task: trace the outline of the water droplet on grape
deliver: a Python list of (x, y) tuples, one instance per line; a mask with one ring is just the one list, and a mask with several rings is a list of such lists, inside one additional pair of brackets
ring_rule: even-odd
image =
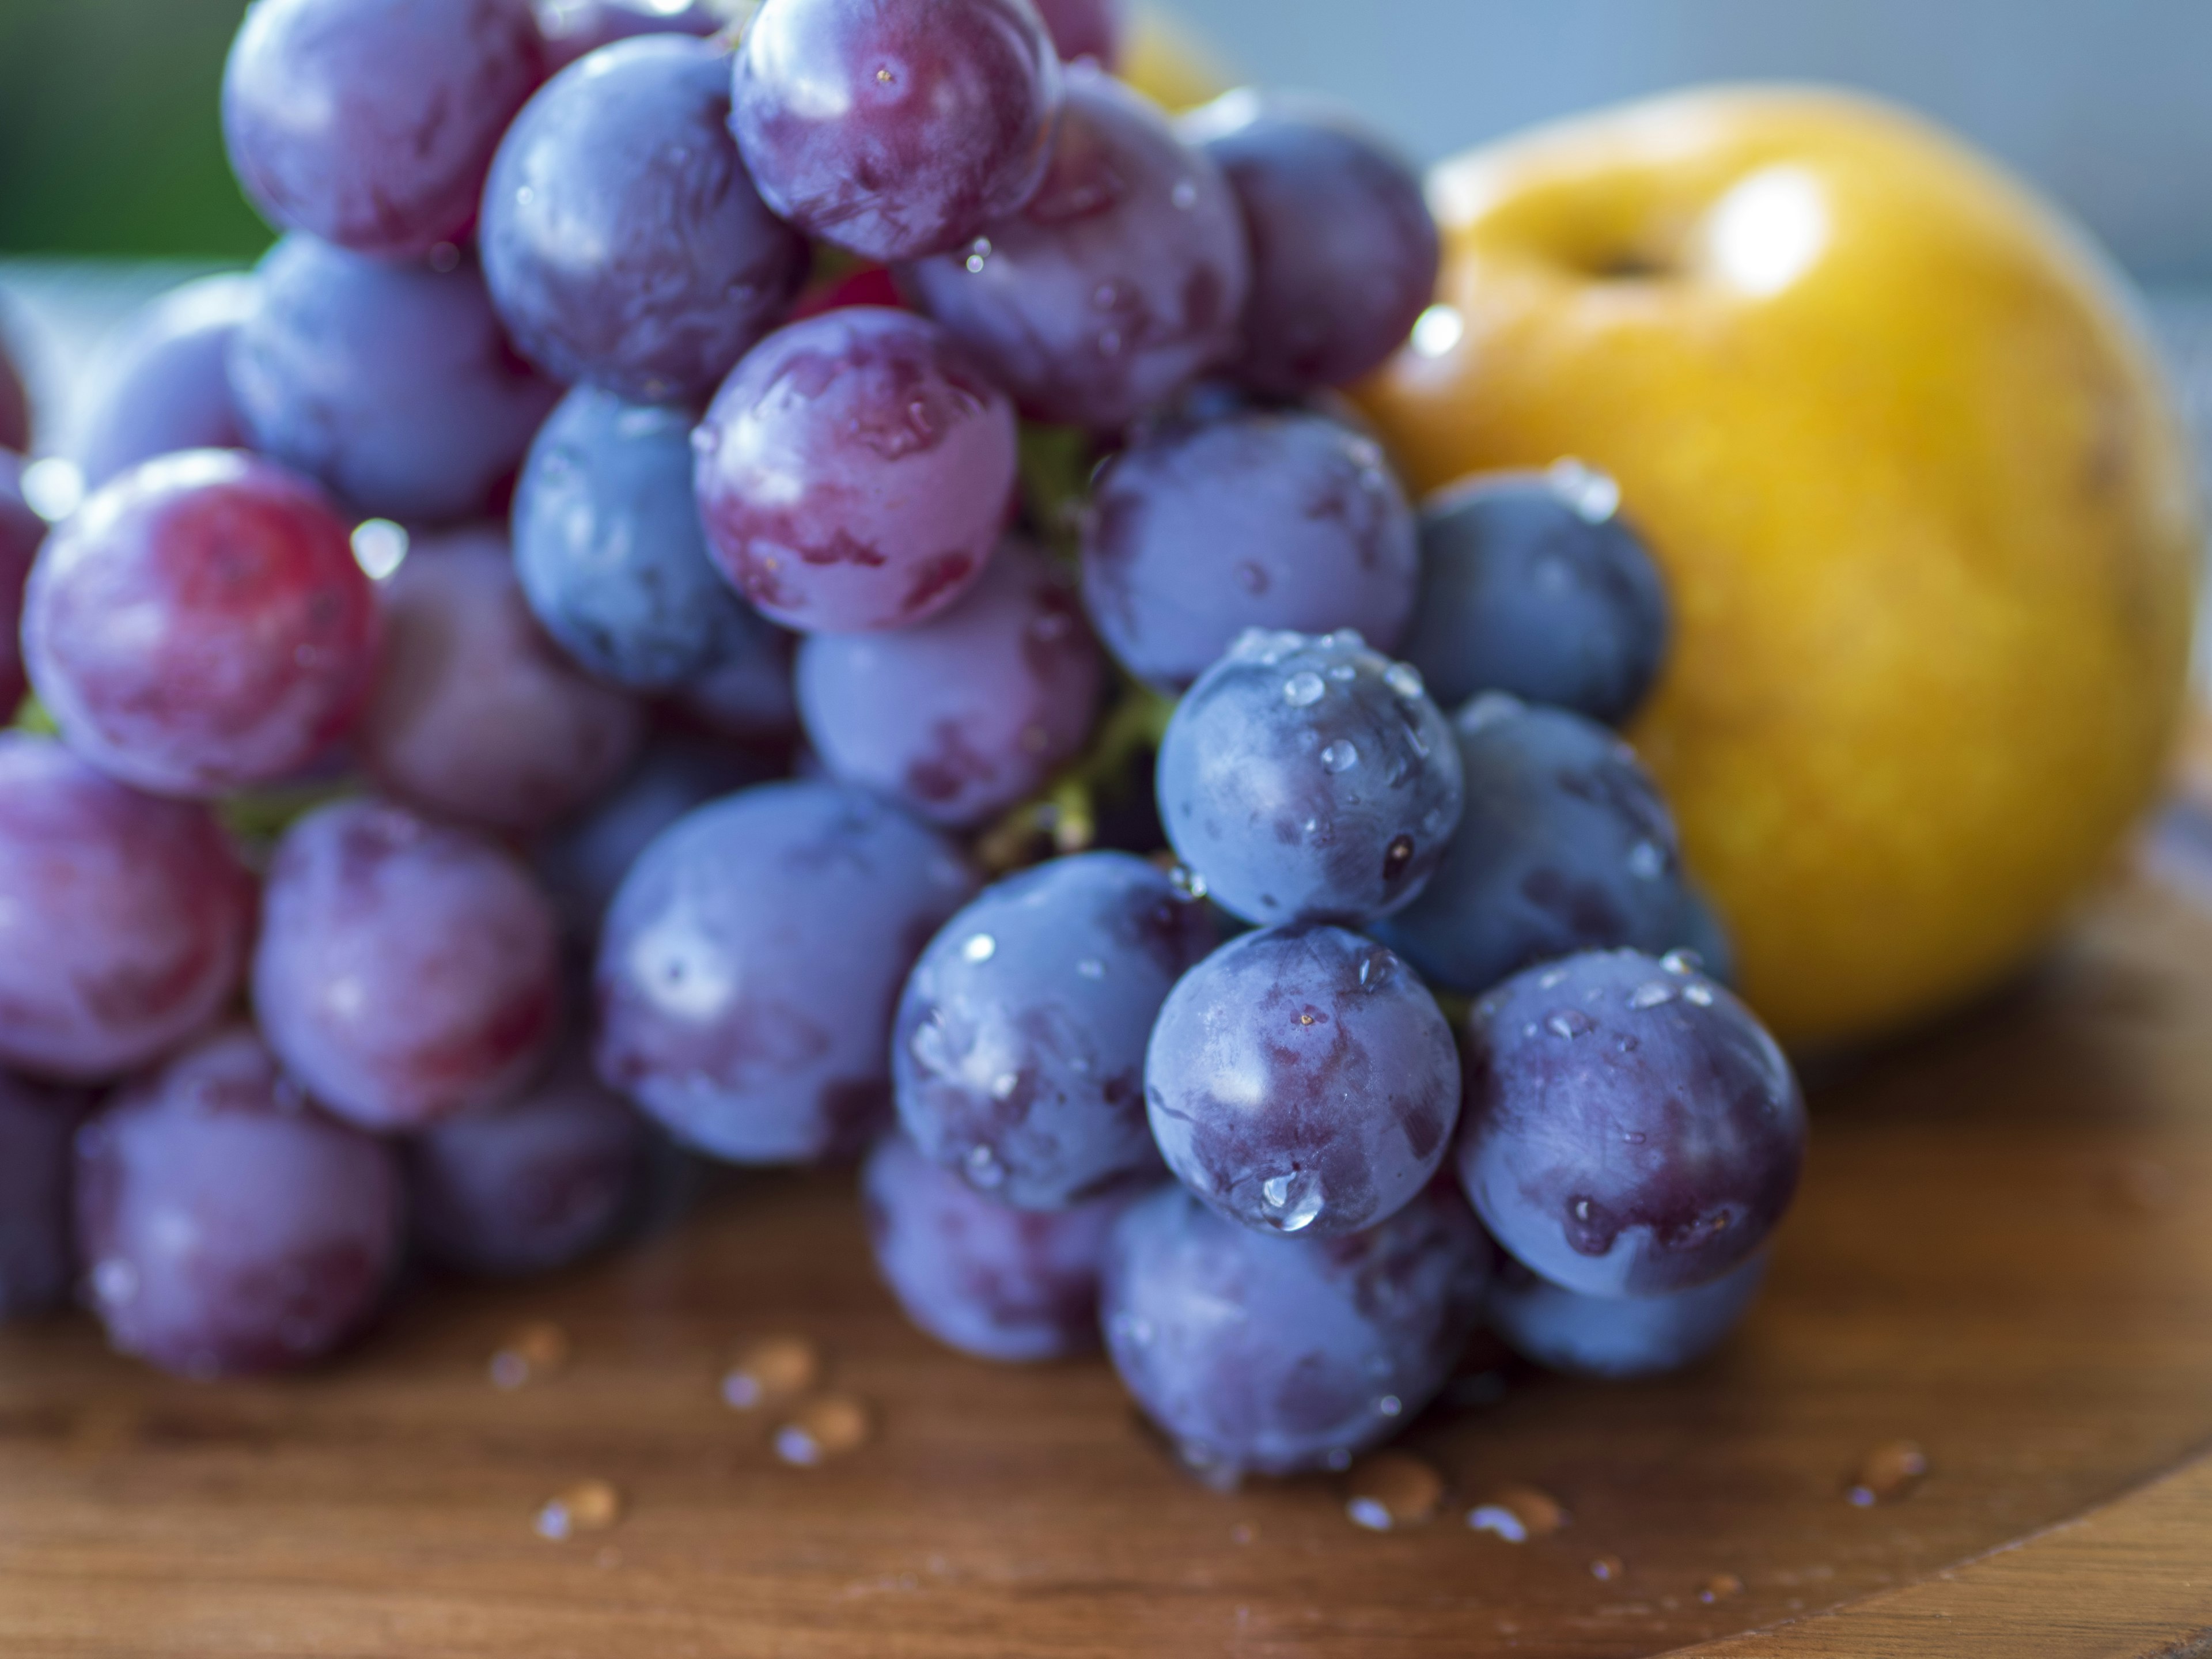
[(1400, 696), (1410, 700), (1424, 696), (1425, 690), (1425, 681), (1419, 670), (1410, 664), (1393, 663), (1385, 672), (1383, 678), (1391, 690)]
[(993, 1082), (992, 1093), (994, 1098), (1002, 1102), (1010, 1099), (1017, 1091), (1019, 1082), (1018, 1073), (1012, 1072), (999, 1073)]
[(1696, 1006), (1707, 1007), (1713, 1006), (1715, 1000), (1714, 993), (1711, 988), (1702, 983), (1694, 982), (1685, 988), (1683, 994), (1683, 999)]
[(970, 1149), (965, 1161), (970, 1182), (985, 1189), (994, 1189), (1004, 1184), (1007, 1174), (988, 1145), (978, 1144)]
[(1697, 952), (1684, 948), (1668, 951), (1661, 960), (1662, 968), (1668, 972), (1679, 975), (1688, 975), (1702, 971), (1703, 966), (1702, 959)]
[(1103, 980), (1107, 970), (1103, 961), (1095, 957), (1087, 957), (1077, 963), (1077, 972), (1085, 979), (1095, 981)]
[(1553, 493), (1589, 524), (1603, 524), (1617, 515), (1622, 501), (1619, 484), (1612, 477), (1590, 468), (1578, 459), (1563, 459), (1551, 468), (1547, 477)]
[(1546, 1018), (1545, 1026), (1553, 1036), (1571, 1041), (1595, 1029), (1595, 1022), (1580, 1009), (1568, 1008), (1554, 1012)]
[(1358, 764), (1359, 757), (1356, 745), (1347, 739), (1338, 739), (1322, 750), (1320, 758), (1324, 769), (1332, 774), (1340, 774), (1351, 769)]
[(997, 949), (995, 938), (988, 934), (979, 933), (969, 938), (963, 948), (962, 954), (964, 959), (972, 963), (979, 963), (990, 960)]
[(1644, 1011), (1673, 1002), (1676, 994), (1673, 988), (1662, 981), (1651, 981), (1637, 987), (1627, 997), (1627, 1005), (1632, 1010)]
[(1382, 873), (1386, 882), (1394, 881), (1401, 876), (1414, 857), (1415, 845), (1412, 837), (1401, 835), (1391, 841), (1386, 850)]
[(973, 243), (964, 262), (965, 268), (970, 274), (981, 274), (985, 269), (994, 250), (988, 238), (978, 237)]
[(1642, 880), (1656, 880), (1664, 872), (1666, 860), (1663, 850), (1656, 843), (1647, 840), (1638, 843), (1629, 854), (1628, 864), (1632, 874)]
[(1285, 681), (1283, 690), (1285, 701), (1293, 707), (1304, 708), (1317, 702), (1326, 693), (1326, 685), (1319, 675), (1309, 670), (1294, 675)]
[(1379, 1414), (1386, 1418), (1396, 1418), (1403, 1413), (1402, 1401), (1396, 1395), (1384, 1395), (1376, 1401), (1376, 1408)]

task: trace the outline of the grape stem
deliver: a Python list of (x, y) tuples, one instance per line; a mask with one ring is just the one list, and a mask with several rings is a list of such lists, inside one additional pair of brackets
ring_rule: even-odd
[(1066, 854), (1087, 851), (1096, 840), (1099, 798), (1111, 799), (1121, 787), (1129, 764), (1140, 754), (1158, 750), (1176, 705), (1175, 701), (1132, 680), (1124, 680), (1114, 703), (1085, 751), (1039, 793), (1011, 810), (980, 837), (975, 847), (979, 859), (993, 873), (1002, 873), (1037, 860), (1037, 840), (1048, 838), (1053, 853)]

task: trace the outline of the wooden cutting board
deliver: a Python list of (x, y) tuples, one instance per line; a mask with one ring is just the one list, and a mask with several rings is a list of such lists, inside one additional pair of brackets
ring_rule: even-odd
[[(2212, 927), (2203, 820), (2182, 817), (2032, 979), (1984, 1008), (1849, 1073), (1814, 1079), (1814, 1150), (1764, 1303), (1728, 1349), (1680, 1378), (1609, 1388), (1505, 1367), (1414, 1424), (1407, 1443), (1448, 1476), (1451, 1503), (1426, 1527), (1377, 1535), (1349, 1524), (1339, 1482), (1320, 1478), (1218, 1496), (1188, 1481), (1133, 1416), (1103, 1363), (999, 1370), (953, 1356), (908, 1329), (871, 1275), (848, 1175), (715, 1176), (684, 1220), (624, 1254), (557, 1279), (511, 1289), (440, 1283), (418, 1288), (364, 1349), (325, 1373), (286, 1382), (196, 1387), (108, 1357), (91, 1326), (72, 1319), (0, 1335), (0, 1654), (507, 1659), (1041, 1659), (1180, 1654), (1342, 1659), (1642, 1655), (1778, 1626), (1720, 1650), (1732, 1656), (2132, 1656), (2187, 1650), (2212, 1630), (2212, 1464), (2187, 1467), (2212, 1438)], [(832, 1386), (870, 1407), (870, 1443), (814, 1469), (779, 1462), (767, 1419), (723, 1406), (716, 1379), (741, 1340), (788, 1333), (819, 1344)], [(1516, 1546), (1466, 1526), (1468, 1506), (1515, 1483), (1550, 1492), (1572, 1516), (1564, 1530)], [(488, 1381), (489, 1357), (526, 1320), (556, 1322), (574, 1347), (566, 1370), (510, 1392)], [(586, 1478), (612, 1482), (626, 1507), (611, 1529), (551, 1543), (532, 1529), (545, 1499)], [(1857, 1508), (1844, 1494), (1869, 1451), (1903, 1437), (1924, 1447), (1931, 1472), (1902, 1502)]]

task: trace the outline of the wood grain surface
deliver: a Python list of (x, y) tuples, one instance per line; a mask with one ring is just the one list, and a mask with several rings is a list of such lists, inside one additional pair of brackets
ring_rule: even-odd
[[(1347, 1523), (1340, 1483), (1322, 1478), (1216, 1495), (1189, 1484), (1134, 1418), (1102, 1363), (999, 1370), (956, 1358), (906, 1328), (869, 1270), (848, 1175), (714, 1176), (683, 1220), (605, 1262), (532, 1286), (420, 1285), (364, 1348), (323, 1373), (285, 1382), (204, 1387), (161, 1379), (107, 1355), (92, 1328), (74, 1319), (0, 1334), (0, 1655), (508, 1659), (1073, 1659), (1136, 1654), (1419, 1659), (1505, 1653), (1635, 1656), (1792, 1620), (1724, 1654), (2110, 1656), (2161, 1653), (2212, 1624), (2212, 1473), (2200, 1468), (2076, 1527), (1937, 1579), (1929, 1575), (2082, 1515), (2181, 1465), (2212, 1437), (2212, 920), (2166, 882), (2132, 878), (2104, 899), (2048, 964), (2003, 998), (1852, 1072), (1814, 1078), (1814, 1152), (1763, 1304), (1722, 1354), (1677, 1379), (1613, 1388), (1553, 1378), (1485, 1360), (1406, 1440), (1449, 1479), (1449, 1505), (1425, 1528), (1374, 1535)], [(738, 1342), (786, 1333), (821, 1344), (831, 1387), (868, 1403), (875, 1437), (851, 1456), (809, 1470), (780, 1462), (766, 1418), (720, 1404), (715, 1380)], [(1510, 1483), (1553, 1493), (1573, 1517), (1557, 1534), (1516, 1546), (1468, 1528), (1466, 1509)], [(510, 1393), (487, 1381), (489, 1355), (526, 1320), (556, 1321), (574, 1350), (563, 1372)], [(1926, 1448), (1931, 1473), (1904, 1501), (1862, 1510), (1843, 1494), (1869, 1449), (1904, 1437)], [(544, 1499), (586, 1478), (612, 1482), (627, 1506), (613, 1529), (555, 1544), (532, 1526)]]

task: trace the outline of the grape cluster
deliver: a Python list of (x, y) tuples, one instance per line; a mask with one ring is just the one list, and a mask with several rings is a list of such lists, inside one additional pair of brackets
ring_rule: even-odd
[[(94, 493), (49, 532), (0, 451), (0, 694), (35, 693), (0, 760), (0, 1315), (49, 1305), (75, 1280), (118, 1347), (194, 1376), (309, 1363), (369, 1325), (413, 1255), (465, 1273), (542, 1273), (619, 1235), (665, 1146), (749, 1164), (862, 1159), (867, 1231), (889, 1290), (922, 1328), (973, 1355), (1024, 1362), (1105, 1346), (1140, 1406), (1209, 1479), (1340, 1466), (1425, 1408), (1482, 1319), (1536, 1361), (1609, 1376), (1681, 1364), (1718, 1341), (1753, 1296), (1803, 1156), (1804, 1111), (1787, 1062), (1741, 1002), (1656, 786), (1617, 733), (1663, 675), (1669, 614), (1658, 569), (1610, 481), (1581, 466), (1475, 480), (1421, 507), (1336, 394), (1399, 349), (1432, 294), (1438, 241), (1413, 172), (1332, 107), (1245, 92), (1176, 120), (1111, 76), (1122, 19), (1112, 0), (254, 0), (234, 46), (222, 108), (238, 177), (283, 236), (254, 274), (182, 289), (129, 326), (103, 366), (76, 457)], [(31, 441), (13, 370), (0, 373), (0, 447)]]

